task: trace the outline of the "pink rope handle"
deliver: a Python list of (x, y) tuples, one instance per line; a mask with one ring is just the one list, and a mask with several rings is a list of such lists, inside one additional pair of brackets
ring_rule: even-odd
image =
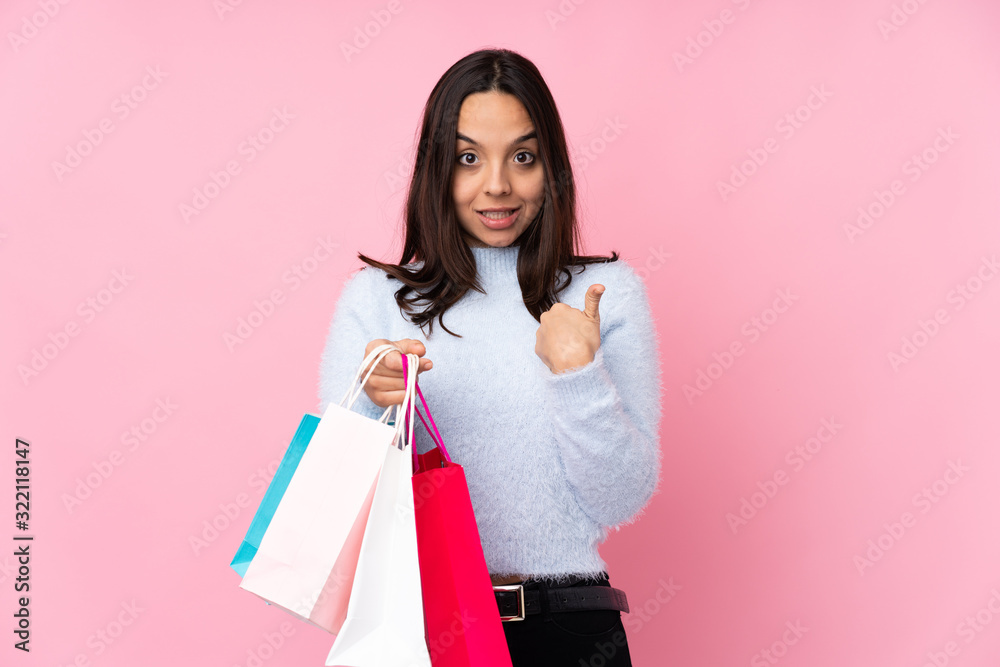
[[(417, 382), (417, 377), (414, 381), (417, 393), (430, 421), (431, 426), (428, 426), (427, 422), (417, 406), (413, 408), (428, 432), (432, 439), (441, 451), (444, 458), (448, 463), (452, 462), (441, 437), (422, 393)], [(408, 376), (408, 366), (407, 355), (401, 355), (404, 378), (404, 384)], [(418, 461), (415, 443), (411, 443), (413, 459), (414, 470), (418, 469)], [(408, 430), (409, 426), (409, 411), (404, 409), (404, 425)]]

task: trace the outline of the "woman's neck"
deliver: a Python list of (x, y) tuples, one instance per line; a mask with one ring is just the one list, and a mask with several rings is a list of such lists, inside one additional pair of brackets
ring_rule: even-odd
[(516, 245), (504, 247), (483, 246), (483, 247), (469, 246), (472, 253), (475, 258), (478, 272), (484, 282), (489, 282), (497, 280), (509, 282), (512, 277), (516, 278), (517, 272), (517, 264), (520, 246)]

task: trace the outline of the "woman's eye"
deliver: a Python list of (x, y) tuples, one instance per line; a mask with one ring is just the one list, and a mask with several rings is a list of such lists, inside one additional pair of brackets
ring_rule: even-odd
[[(533, 154), (527, 151), (521, 151), (515, 155), (515, 161), (519, 164), (531, 164), (535, 159)], [(524, 160), (519, 160), (520, 156), (524, 156), (527, 158)]]
[[(470, 165), (475, 163), (478, 158), (474, 154), (470, 153), (461, 153), (458, 158), (460, 164), (466, 165)], [(472, 158), (472, 161), (467, 161), (466, 158)]]

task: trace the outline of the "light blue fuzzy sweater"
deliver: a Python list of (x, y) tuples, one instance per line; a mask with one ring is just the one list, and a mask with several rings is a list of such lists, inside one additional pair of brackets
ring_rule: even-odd
[[(400, 313), (392, 294), (402, 285), (371, 266), (352, 273), (341, 292), (322, 357), (319, 392), (321, 415), (329, 402), (341, 402), (371, 340), (412, 338), (423, 342), (434, 368), (419, 375), (420, 387), (452, 459), (464, 467), (488, 569), (494, 575), (518, 574), (555, 579), (567, 574), (594, 575), (607, 570), (597, 548), (611, 529), (634, 521), (657, 489), (660, 469), (659, 436), (662, 391), (658, 339), (643, 281), (624, 260), (575, 269), (572, 284), (556, 298), (582, 311), (586, 289), (597, 282), (607, 288), (600, 301), (601, 345), (592, 363), (556, 375), (534, 354), (538, 324), (523, 304), (516, 273), (518, 246), (503, 248), (471, 248), (486, 296), (472, 289), (443, 315), (446, 326), (464, 338), (448, 335), (437, 321), (429, 339)], [(363, 392), (352, 409), (377, 420), (384, 413)], [(422, 454), (434, 445), (419, 419), (413, 427), (417, 450)]]

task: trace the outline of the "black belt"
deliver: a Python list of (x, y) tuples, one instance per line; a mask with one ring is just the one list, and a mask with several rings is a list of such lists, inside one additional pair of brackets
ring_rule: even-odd
[(555, 612), (594, 610), (616, 610), (628, 613), (629, 609), (625, 591), (607, 586), (595, 585), (596, 586), (546, 587), (542, 590), (524, 590), (524, 584), (493, 586), (502, 622), (523, 620), (528, 615), (541, 613), (541, 595), (546, 594), (548, 611)]

